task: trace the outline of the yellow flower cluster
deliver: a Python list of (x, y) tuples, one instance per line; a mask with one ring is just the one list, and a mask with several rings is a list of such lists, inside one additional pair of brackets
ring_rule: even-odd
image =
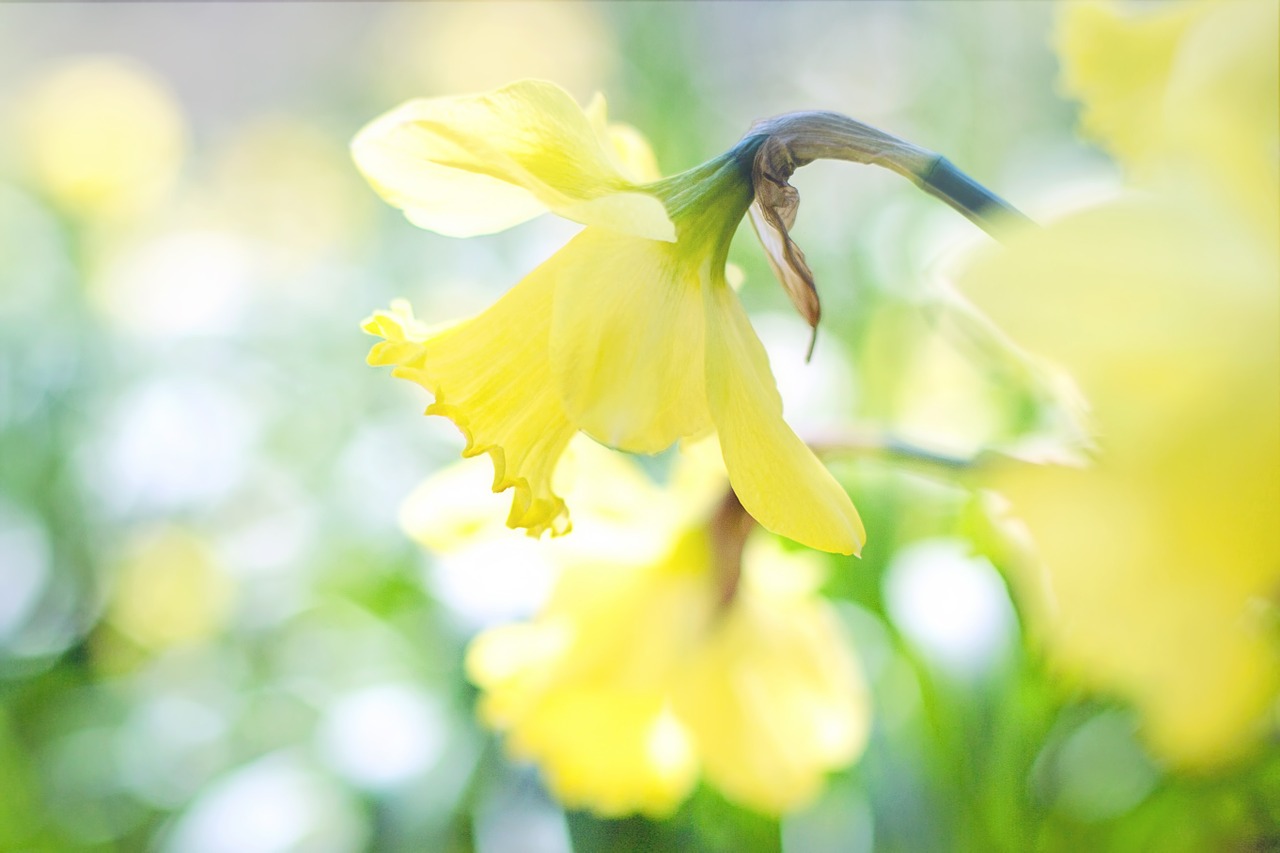
[[(856, 554), (866, 537), (849, 496), (787, 425), (767, 357), (724, 273), (729, 241), (747, 211), (789, 296), (813, 326), (820, 312), (811, 273), (789, 234), (799, 197), (786, 181), (796, 166), (822, 156), (887, 163), (991, 230), (1013, 211), (934, 156), (833, 113), (795, 114), (759, 124), (730, 152), (675, 177), (659, 179), (649, 147), (634, 129), (608, 123), (601, 98), (584, 109), (551, 83), (525, 81), (480, 95), (412, 101), (370, 124), (352, 144), (356, 163), (374, 188), (416, 224), (454, 237), (491, 233), (549, 211), (587, 227), (478, 317), (430, 329), (401, 301), (371, 316), (364, 329), (380, 338), (368, 358), (432, 393), (428, 414), (448, 416), (466, 436), (465, 456), (490, 455), (493, 492), (514, 492), (504, 523), (536, 535), (569, 531), (568, 494), (579, 534), (546, 546), (560, 574), (550, 600), (534, 620), (483, 632), (468, 653), (468, 673), (482, 691), (481, 713), (515, 755), (537, 763), (560, 801), (607, 815), (671, 813), (702, 776), (740, 804), (778, 814), (812, 798), (826, 773), (854, 761), (866, 741), (868, 711), (859, 675), (831, 608), (818, 593), (822, 564), (749, 531), (752, 523), (818, 550)], [(1090, 404), (1097, 435), (1097, 463), (1081, 469), (1012, 469), (995, 482), (1033, 532), (1041, 578), (1023, 603), (1058, 665), (1095, 689), (1129, 698), (1145, 716), (1150, 743), (1174, 763), (1209, 766), (1246, 751), (1276, 698), (1280, 669), (1270, 620), (1280, 576), (1280, 216), (1276, 4), (1191, 2), (1129, 16), (1102, 2), (1067, 6), (1060, 27), (1066, 87), (1082, 101), (1082, 126), (1121, 159), (1130, 181), (1116, 196), (1036, 229), (1010, 231), (1005, 248), (971, 262), (960, 284), (1023, 345), (1065, 368)], [(436, 502), (431, 512), (408, 511), (410, 532), (439, 551), (495, 542), (500, 521)], [(715, 434), (682, 460), (666, 490), (578, 432), (614, 449), (646, 454)]]

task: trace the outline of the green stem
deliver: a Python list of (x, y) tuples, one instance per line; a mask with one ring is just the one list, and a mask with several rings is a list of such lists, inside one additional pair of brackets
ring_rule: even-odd
[(859, 455), (876, 455), (894, 460), (914, 462), (955, 471), (972, 470), (985, 462), (984, 455), (960, 456), (936, 451), (887, 435), (873, 437), (850, 432), (817, 436), (806, 442), (818, 456)]
[(1034, 224), (1024, 214), (958, 169), (945, 157), (859, 121), (837, 113), (820, 111), (790, 113), (757, 122), (748, 132), (744, 142), (762, 137), (774, 137), (782, 148), (766, 149), (777, 162), (770, 162), (769, 171), (785, 179), (797, 168), (818, 159), (835, 159), (880, 166), (902, 175), (930, 194), (945, 202), (996, 239), (1000, 239), (1009, 228)]
[(1035, 224), (1028, 217), (954, 166), (947, 158), (938, 155), (923, 174), (914, 175), (913, 179), (928, 193), (942, 200), (998, 240), (1009, 224), (1024, 226)]

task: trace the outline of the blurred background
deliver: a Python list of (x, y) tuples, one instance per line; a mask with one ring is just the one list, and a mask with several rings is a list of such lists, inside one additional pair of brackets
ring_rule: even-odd
[[(935, 150), (1032, 215), (1115, 182), (1116, 167), (1074, 134), (1076, 107), (1058, 93), (1048, 3), (924, 2), (879, 3), (2, 4), (0, 16), (0, 850), (324, 851), (869, 850), (1274, 849), (1280, 761), (1270, 754), (1194, 777), (1171, 772), (1143, 746), (1133, 712), (1051, 677), (1019, 618), (1002, 574), (1007, 546), (967, 460), (986, 447), (1034, 447), (1053, 415), (1003, 358), (948, 331), (947, 306), (928, 286), (933, 269), (986, 235), (891, 173), (822, 162), (794, 176), (803, 201), (795, 234), (817, 276), (826, 312), (813, 364), (803, 363), (809, 330), (788, 306), (748, 228), (736, 239), (732, 258), (745, 272), (744, 299), (771, 356), (793, 426), (812, 436), (857, 425), (870, 449), (835, 462), (873, 535), (862, 560), (835, 558), (827, 591), (852, 634), (875, 701), (870, 747), (811, 807), (778, 821), (741, 810), (705, 788), (665, 823), (566, 814), (475, 720), (461, 654), (478, 629), (533, 613), (548, 587), (545, 570), (493, 558), (438, 559), (411, 542), (397, 522), (401, 502), (427, 475), (456, 458), (463, 441), (447, 420), (418, 416), (426, 397), (366, 366), (361, 318), (401, 296), (432, 322), (477, 312), (565, 242), (576, 226), (547, 216), (497, 236), (456, 241), (413, 228), (364, 186), (345, 149), (362, 124), (410, 97), (475, 92), (528, 76), (557, 81), (584, 103), (597, 90), (608, 95), (611, 117), (642, 129), (669, 174), (726, 151), (754, 119), (801, 108), (835, 109)], [(894, 442), (929, 451), (913, 455), (876, 450)]]

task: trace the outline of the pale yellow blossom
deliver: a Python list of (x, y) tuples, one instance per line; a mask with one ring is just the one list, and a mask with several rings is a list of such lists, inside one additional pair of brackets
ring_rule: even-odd
[(411, 101), (372, 123), (353, 141), (354, 160), (374, 188), (416, 224), (454, 237), (496, 232), (548, 210), (588, 227), (484, 313), (438, 332), (417, 323), (405, 303), (370, 317), (364, 329), (384, 339), (369, 353), (370, 364), (394, 366), (393, 375), (421, 384), (435, 397), (427, 412), (451, 418), (467, 438), (466, 456), (488, 452), (495, 466), (494, 491), (514, 490), (508, 524), (536, 534), (569, 530), (568, 509), (551, 484), (559, 456), (578, 430), (620, 451), (655, 453), (682, 439), (717, 433), (730, 479), (741, 502), (764, 527), (815, 548), (842, 553), (858, 552), (866, 536), (849, 496), (782, 418), (782, 403), (763, 348), (725, 274), (729, 240), (755, 198), (753, 163), (766, 135), (747, 136), (735, 149), (681, 175), (654, 182), (654, 158), (639, 133), (607, 122), (602, 98), (584, 110), (550, 82), (524, 81), (481, 95)]
[[(688, 796), (700, 775), (735, 802), (773, 815), (802, 806), (820, 791), (826, 774), (850, 764), (861, 752), (867, 735), (869, 707), (849, 642), (832, 608), (817, 593), (825, 572), (821, 559), (811, 552), (788, 551), (760, 530), (748, 536), (739, 562), (721, 513), (728, 486), (713, 443), (696, 446), (684, 453), (666, 488), (651, 483), (631, 461), (579, 438), (571, 450), (575, 481), (565, 490), (579, 508), (576, 535), (545, 544), (560, 574), (550, 599), (533, 620), (489, 630), (476, 637), (467, 657), (468, 674), (481, 689), (480, 714), (487, 724), (504, 733), (511, 754), (537, 764), (552, 791), (566, 806), (614, 816), (636, 813), (668, 815)], [(501, 528), (501, 516), (478, 510), (445, 517), (417, 501), (405, 521), (416, 537), (453, 550), (511, 532)], [(457, 483), (458, 472), (447, 471), (446, 482)], [(608, 536), (592, 536), (597, 526), (608, 530)]]
[(1280, 685), (1274, 611), (1280, 576), (1280, 244), (1277, 175), (1277, 4), (1246, 1), (1126, 7), (1095, 3), (1067, 5), (1062, 21), (1064, 74), (1070, 91), (1082, 99), (1084, 128), (1121, 156), (1131, 184), (1116, 197), (1021, 234), (965, 271), (961, 285), (1022, 344), (1068, 368), (1093, 408), (1098, 454), (1091, 468), (1012, 472), (998, 482), (1027, 526), (1046, 568), (1048, 602), (1032, 613), (1058, 665), (1098, 691), (1128, 698), (1141, 711), (1152, 748), (1176, 764), (1203, 767), (1227, 761), (1257, 744)]

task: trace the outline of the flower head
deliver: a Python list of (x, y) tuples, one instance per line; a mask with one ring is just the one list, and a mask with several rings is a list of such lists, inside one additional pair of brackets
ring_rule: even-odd
[[(700, 774), (728, 797), (757, 810), (775, 814), (801, 805), (819, 791), (826, 772), (848, 765), (862, 750), (868, 727), (868, 710), (860, 676), (834, 613), (817, 593), (823, 563), (812, 553), (784, 551), (771, 536), (750, 535), (752, 525), (728, 490), (713, 442), (689, 449), (681, 458), (667, 488), (655, 487), (630, 461), (581, 439), (569, 450), (575, 479), (570, 493), (581, 509), (578, 534), (547, 546), (561, 574), (549, 601), (534, 620), (487, 630), (473, 641), (466, 663), (471, 678), (481, 689), (480, 714), (487, 724), (505, 733), (510, 752), (539, 765), (551, 789), (564, 804), (608, 815), (670, 813), (688, 795)], [(420, 509), (405, 520), (418, 538), (460, 548), (447, 528), (458, 523)], [(478, 532), (475, 514), (464, 521), (471, 537)]]
[[(799, 199), (787, 180), (796, 167), (823, 156), (886, 164), (928, 187), (932, 173), (958, 175), (936, 156), (834, 113), (797, 113), (757, 123), (732, 150), (680, 175), (643, 182), (653, 157), (635, 131), (607, 123), (601, 98), (585, 111), (552, 83), (524, 81), (481, 95), (413, 101), (370, 124), (352, 143), (355, 160), (374, 188), (418, 225), (455, 236), (494, 232), (548, 210), (588, 227), (480, 316), (435, 333), (417, 324), (404, 304), (372, 316), (364, 328), (383, 338), (368, 359), (426, 387), (436, 397), (428, 412), (451, 417), (468, 439), (464, 456), (489, 452), (495, 465), (494, 490), (515, 489), (509, 524), (536, 534), (568, 530), (568, 510), (551, 485), (557, 459), (575, 431), (627, 452), (654, 453), (681, 439), (717, 433), (732, 484), (743, 506), (766, 528), (815, 548), (842, 553), (858, 552), (866, 535), (848, 495), (783, 420), (781, 400), (765, 353), (724, 273), (730, 238), (749, 209), (773, 266), (801, 314), (816, 328), (820, 312), (812, 274), (789, 234)], [(986, 217), (995, 198), (978, 193), (967, 214)]]

